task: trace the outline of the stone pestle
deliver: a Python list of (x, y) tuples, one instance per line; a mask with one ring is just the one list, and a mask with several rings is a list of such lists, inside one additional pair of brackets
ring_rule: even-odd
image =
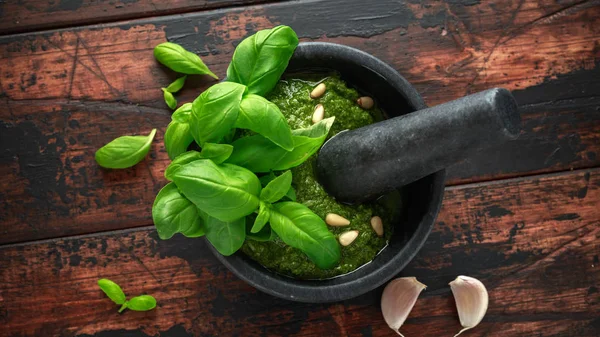
[(384, 194), (456, 163), (479, 151), (492, 148), (510, 140), (516, 139), (520, 132), (520, 116), (515, 99), (508, 90), (501, 88), (494, 88), (439, 105), (386, 120), (353, 130), (341, 132), (327, 141), (320, 150), (317, 161), (316, 174), (319, 181), (328, 193), (340, 201), (351, 204), (360, 203), (372, 200)]

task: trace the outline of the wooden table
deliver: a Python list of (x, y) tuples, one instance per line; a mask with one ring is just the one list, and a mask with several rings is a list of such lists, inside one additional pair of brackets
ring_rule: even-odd
[[(512, 90), (522, 109), (522, 137), (503, 147), (480, 154), (449, 169), (444, 205), (425, 247), (399, 276), (415, 276), (430, 287), (423, 293), (402, 330), (406, 336), (451, 336), (460, 329), (448, 282), (462, 274), (480, 278), (490, 291), (490, 306), (484, 322), (464, 336), (599, 336), (600, 328), (600, 1), (555, 1), (453, 0), (432, 2), (380, 0), (264, 1), (242, 0), (163, 1), (9, 0), (0, 2), (0, 286), (0, 336), (289, 336), (393, 336), (380, 315), (379, 301), (381, 289), (342, 303), (313, 305), (288, 302), (259, 292), (232, 275), (210, 254), (203, 240), (183, 238), (159, 241), (151, 222), (151, 205), (158, 190), (166, 183), (162, 174), (168, 162), (162, 136), (170, 117), (160, 90), (177, 76), (153, 60), (152, 47), (168, 39), (200, 54), (212, 70), (223, 77), (235, 45), (253, 32), (280, 24), (291, 25), (303, 41), (329, 41), (357, 47), (386, 61), (412, 82), (430, 106), (499, 85)], [(159, 128), (148, 159), (131, 169), (111, 171), (100, 169), (93, 159), (95, 150), (117, 136), (147, 132)], [(129, 295), (152, 294), (159, 302), (156, 311), (117, 313), (115, 306), (99, 291), (95, 281), (103, 276), (118, 281)], [(207, 76), (189, 81), (177, 99), (188, 102), (213, 83)]]

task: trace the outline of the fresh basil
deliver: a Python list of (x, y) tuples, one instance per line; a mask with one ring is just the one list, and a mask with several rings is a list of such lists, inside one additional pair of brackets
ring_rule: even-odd
[(216, 164), (210, 159), (199, 159), (183, 165), (174, 172), (171, 177), (183, 194), (199, 208), (210, 216), (214, 217), (222, 221), (231, 221), (236, 220), (254, 212), (259, 207), (259, 196), (261, 188), (258, 178), (251, 172), (241, 167), (229, 164)]
[(255, 220), (251, 230), (252, 233), (257, 233), (262, 230), (262, 228), (266, 225), (269, 220), (270, 214), (270, 208), (268, 204), (264, 202), (260, 202), (260, 206), (258, 215)]
[(178, 78), (169, 85), (166, 89), (167, 91), (171, 93), (175, 93), (181, 90), (183, 87), (187, 78), (187, 75)]
[(119, 305), (123, 305), (126, 301), (126, 297), (120, 286), (114, 282), (108, 279), (103, 278), (97, 281), (98, 285), (105, 294), (114, 302)]
[(178, 169), (184, 165), (197, 160), (203, 159), (199, 152), (195, 151), (188, 151), (176, 157), (169, 165), (165, 171), (164, 175), (167, 180), (171, 181), (173, 180), (172, 176)]
[(237, 251), (244, 244), (246, 232), (245, 218), (243, 217), (229, 221), (222, 221), (212, 217), (208, 217), (206, 221), (206, 237), (208, 240), (222, 255), (227, 256), (231, 255)]
[(153, 140), (156, 133), (156, 129), (153, 129), (148, 136), (123, 136), (115, 139), (98, 150), (95, 154), (95, 159), (99, 165), (106, 168), (119, 169), (131, 167), (143, 160), (149, 151)]
[(152, 209), (152, 217), (159, 236), (163, 240), (171, 238), (175, 233), (192, 233), (196, 236), (201, 236), (203, 225), (203, 220), (200, 215), (196, 206), (184, 196), (179, 191), (176, 185), (171, 182), (161, 189), (154, 202)]
[(228, 144), (205, 143), (202, 148), (201, 153), (200, 151), (200, 156), (205, 159), (210, 159), (217, 164), (221, 164), (228, 159), (233, 151), (233, 146)]
[(291, 151), (294, 147), (291, 130), (285, 118), (278, 108), (275, 104), (260, 96), (252, 94), (248, 94), (242, 98), (238, 117), (235, 123), (236, 128), (248, 129), (253, 131), (262, 135), (287, 151)]
[(195, 74), (205, 74), (217, 79), (219, 78), (208, 69), (208, 68), (200, 58), (199, 56), (186, 50), (178, 44), (167, 42), (157, 45), (154, 49), (154, 56), (160, 63), (177, 72), (190, 75)]
[(173, 120), (169, 124), (165, 133), (164, 138), (164, 142), (169, 158), (172, 159), (187, 151), (187, 149), (194, 140), (191, 134), (189, 124), (185, 123), (181, 123)]
[(298, 38), (295, 32), (289, 26), (278, 26), (271, 29), (262, 30), (251, 36), (245, 39), (236, 47), (230, 64), (227, 71), (227, 80), (239, 83), (248, 86), (249, 93), (255, 94), (263, 96), (267, 93), (271, 91), (285, 70), (294, 51), (298, 44)]
[(296, 196), (295, 190), (291, 185), (290, 188), (286, 193), (284, 197), (285, 198), (289, 199), (289, 201), (296, 201), (297, 197)]
[(172, 121), (175, 121), (181, 123), (189, 123), (190, 118), (192, 110), (192, 103), (187, 102), (189, 103), (185, 103), (178, 108), (173, 113), (171, 117)]
[(284, 170), (292, 168), (299, 165), (305, 161), (311, 156), (316, 153), (324, 142), (330, 129), (335, 117), (330, 117), (319, 122), (306, 129), (293, 130), (294, 149), (291, 151), (286, 151), (261, 135), (255, 135), (241, 138), (233, 142), (234, 150), (232, 154), (226, 162), (244, 167), (254, 172), (268, 172), (272, 170)]
[(161, 89), (163, 92), (164, 101), (170, 109), (175, 109), (177, 106), (177, 101), (172, 93), (170, 92), (165, 88), (161, 88)]
[[(269, 183), (277, 177), (273, 172), (274, 171), (270, 171), (269, 174), (259, 177), (259, 179), (263, 188)], [(296, 196), (295, 189), (291, 185), (284, 197), (284, 199), (287, 198), (289, 202), (290, 201), (296, 201)]]
[(246, 238), (255, 241), (261, 242), (270, 241), (274, 239), (275, 235), (271, 228), (268, 224), (264, 225), (261, 230), (256, 233), (252, 233), (251, 230), (255, 223), (255, 218), (252, 216), (246, 216)]
[(138, 311), (146, 311), (151, 310), (155, 308), (157, 303), (155, 298), (149, 295), (142, 295), (140, 296), (134, 297), (129, 300), (127, 304), (127, 308), (131, 310)]
[(192, 136), (201, 147), (206, 142), (218, 143), (233, 128), (238, 116), (242, 97), (246, 90), (245, 86), (240, 84), (229, 82), (223, 82), (214, 85), (205, 91), (196, 99), (192, 102), (192, 112), (190, 122)]
[(260, 196), (260, 200), (270, 203), (274, 203), (284, 197), (290, 188), (292, 181), (292, 175), (291, 171), (287, 171), (269, 182), (266, 187), (262, 189)]
[(304, 252), (315, 265), (322, 269), (329, 269), (338, 264), (341, 254), (340, 247), (336, 239), (328, 229), (324, 221), (305, 206), (301, 204), (293, 202), (281, 202), (273, 205), (269, 221), (272, 229), (286, 244), (292, 247), (297, 248)]

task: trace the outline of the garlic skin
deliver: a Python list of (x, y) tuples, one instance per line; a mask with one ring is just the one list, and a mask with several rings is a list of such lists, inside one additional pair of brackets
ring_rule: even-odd
[(460, 275), (453, 281), (449, 283), (454, 296), (459, 317), (460, 322), (463, 329), (453, 337), (459, 336), (463, 332), (477, 326), (483, 318), (487, 310), (489, 301), (488, 293), (484, 285), (478, 280), (471, 277)]
[(381, 308), (384, 319), (388, 326), (399, 335), (405, 337), (398, 331), (406, 319), (413, 307), (419, 295), (427, 286), (421, 283), (414, 277), (404, 277), (392, 280), (384, 289), (381, 300)]

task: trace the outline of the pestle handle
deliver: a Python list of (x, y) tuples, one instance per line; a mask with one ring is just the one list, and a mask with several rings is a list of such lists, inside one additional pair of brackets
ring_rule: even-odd
[(347, 203), (359, 203), (372, 200), (388, 192), (438, 171), (466, 158), (474, 153), (503, 143), (518, 137), (520, 130), (520, 116), (515, 99), (508, 90), (501, 88), (494, 88), (436, 106), (372, 124), (358, 129), (342, 132), (333, 137), (324, 144), (317, 159), (316, 174), (319, 181), (328, 193), (332, 195), (339, 201)]

